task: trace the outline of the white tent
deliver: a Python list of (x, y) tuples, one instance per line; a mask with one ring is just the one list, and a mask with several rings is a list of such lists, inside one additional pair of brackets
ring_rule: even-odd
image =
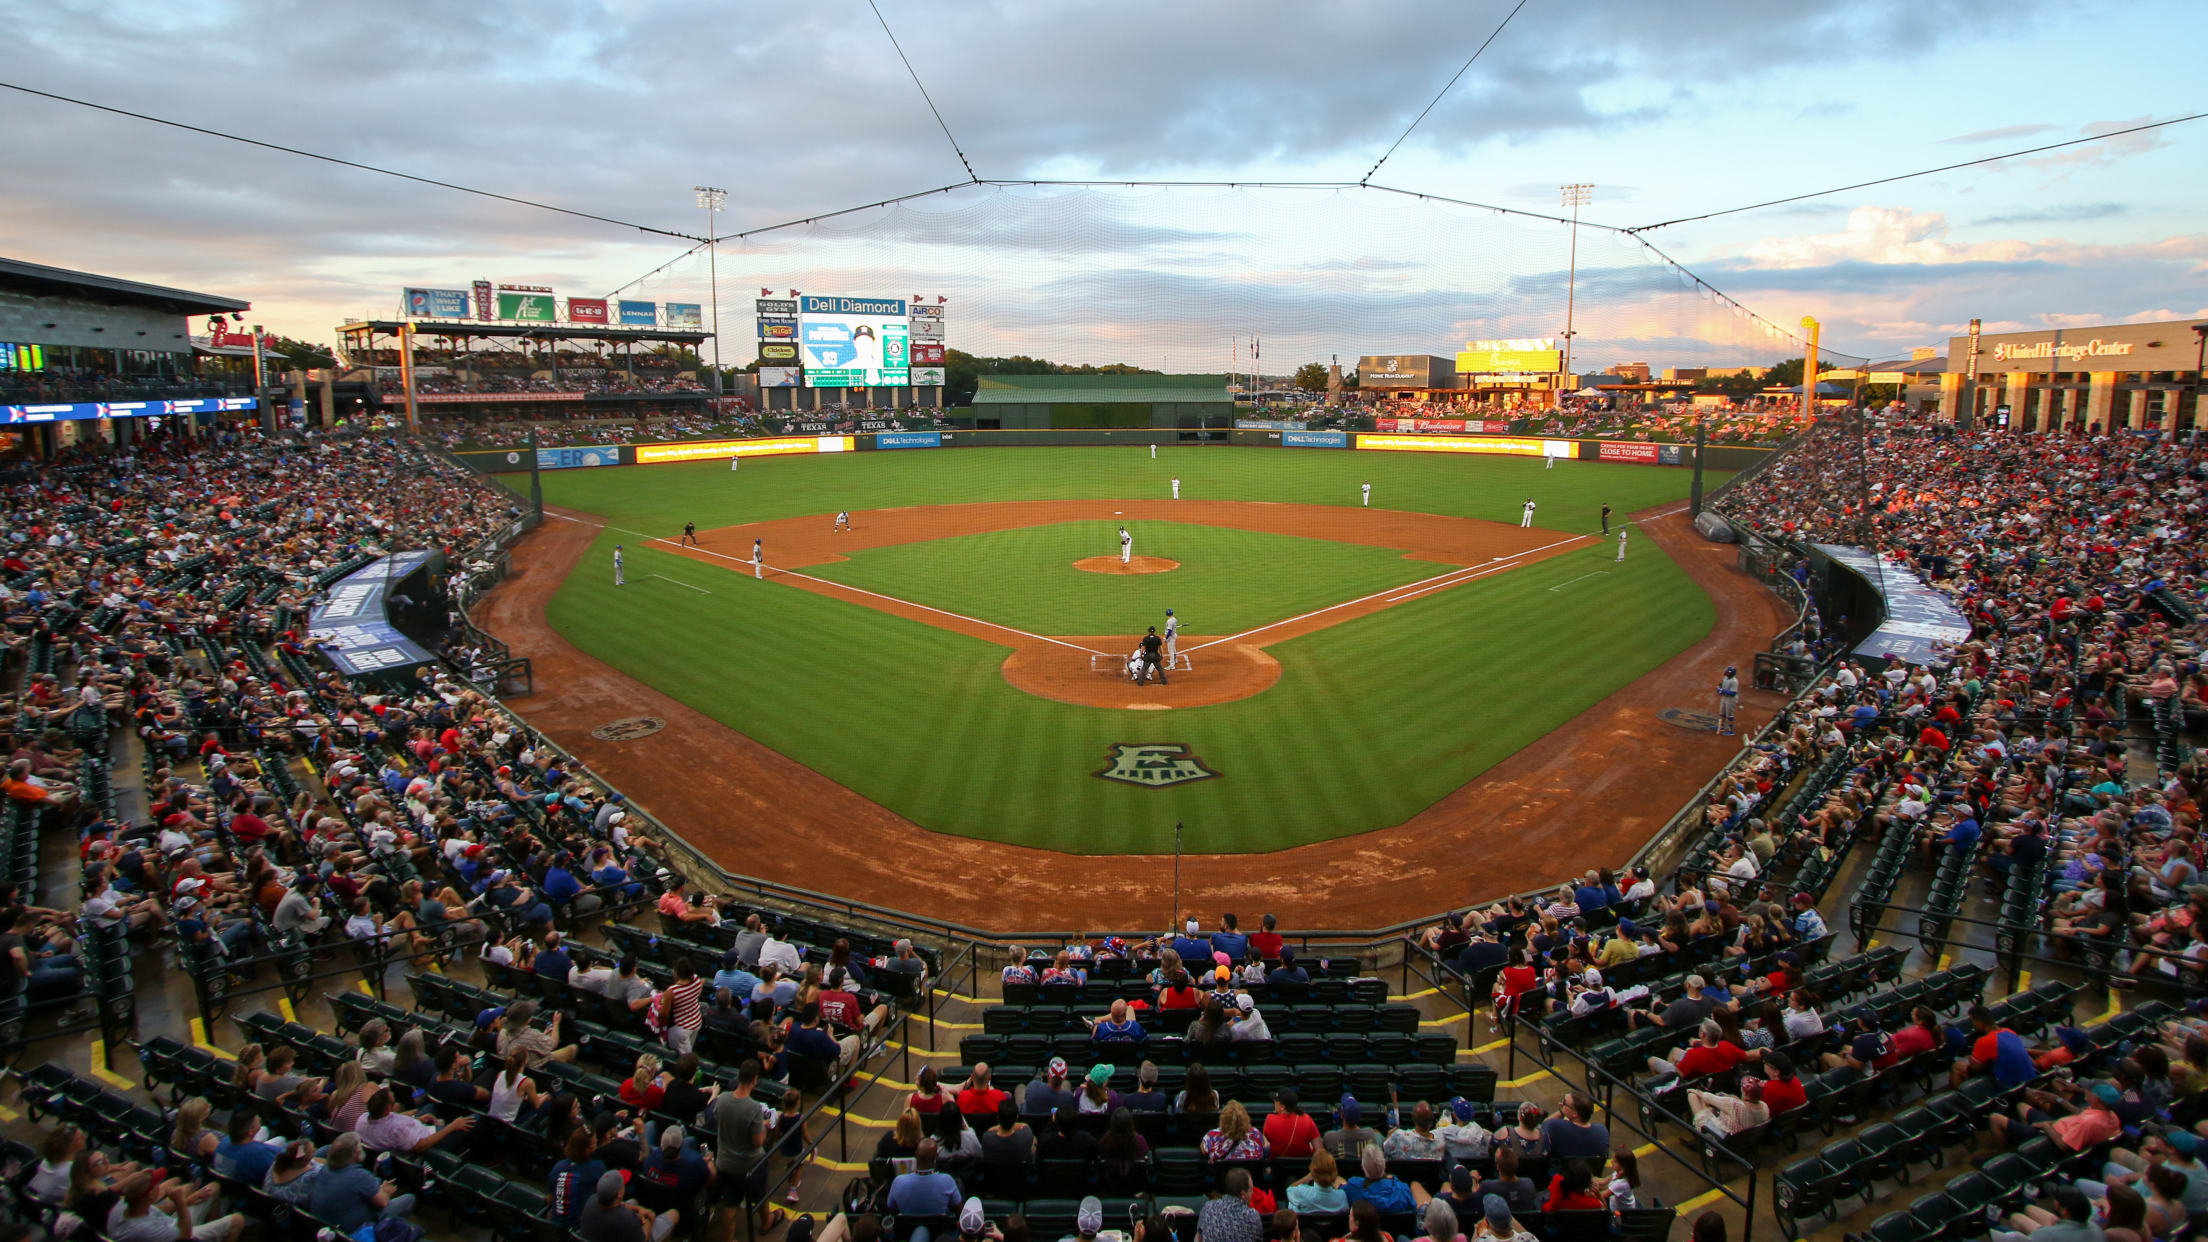
[(1573, 394), (1574, 395), (1584, 397), (1600, 397), (1605, 395), (1598, 389), (1591, 387), (1585, 387)]

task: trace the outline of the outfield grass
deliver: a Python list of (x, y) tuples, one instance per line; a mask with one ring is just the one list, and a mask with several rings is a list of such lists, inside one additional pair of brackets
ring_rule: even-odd
[[(542, 472), (546, 502), (620, 519), (621, 525), (673, 538), (686, 521), (705, 529), (751, 521), (899, 506), (1044, 499), (1168, 498), (1171, 478), (1180, 477), (1187, 499), (1267, 501), (1355, 506), (1362, 482), (1374, 484), (1373, 507), (1518, 523), (1524, 499), (1537, 501), (1537, 526), (1574, 531), (1593, 529), (1605, 501), (1619, 516), (1686, 497), (1692, 473), (1684, 469), (1568, 460), (1548, 470), (1539, 459), (1457, 455), (1217, 446), (1162, 446), (1153, 462), (1144, 446), (917, 450), (754, 458), (732, 473), (724, 461)], [(526, 494), (527, 475), (500, 475), (497, 479)], [(1713, 488), (1730, 473), (1710, 471), (1705, 480)]]
[[(1400, 823), (1708, 633), (1715, 618), (1706, 595), (1650, 541), (1639, 539), (1623, 565), (1609, 543), (1574, 551), (1276, 645), (1282, 683), (1243, 702), (1169, 712), (1122, 712), (1054, 703), (1013, 689), (999, 673), (1006, 648), (658, 550), (607, 529), (551, 603), (552, 623), (579, 648), (935, 831), (1090, 854), (1167, 851), (1176, 819), (1187, 823), (1190, 850), (1268, 851)], [(1361, 474), (1382, 504), (1513, 522), (1528, 490), (1540, 500), (1543, 525), (1607, 498), (1620, 514), (1685, 496), (1686, 471), (1572, 462), (1544, 472), (1539, 462), (1259, 449), (1163, 449), (1154, 474), (1143, 449), (1006, 449), (747, 462), (741, 475), (682, 465), (545, 474), (547, 498), (643, 531), (907, 504), (1147, 494), (1177, 472), (1188, 496), (1354, 504)], [(1095, 779), (1116, 743), (1186, 743), (1222, 777), (1160, 790)], [(1011, 597), (1050, 597), (1049, 558), (1036, 551), (1037, 570), (954, 556), (933, 571)], [(629, 586), (615, 590), (607, 568), (616, 540), (629, 543)], [(1191, 618), (1199, 630), (1224, 630), (1209, 615)], [(1174, 590), (1205, 590), (1192, 574)]]
[(1135, 554), (1176, 560), (1181, 568), (1158, 574), (1116, 576), (1074, 569), (1076, 559), (1117, 553), (1117, 525), (1106, 520), (1059, 523), (855, 551), (848, 562), (817, 566), (805, 571), (820, 577), (1044, 635), (1138, 634), (1172, 607), (1188, 632), (1222, 636), (1445, 572), (1448, 565), (1407, 559), (1398, 550), (1303, 537), (1173, 522), (1143, 521)]

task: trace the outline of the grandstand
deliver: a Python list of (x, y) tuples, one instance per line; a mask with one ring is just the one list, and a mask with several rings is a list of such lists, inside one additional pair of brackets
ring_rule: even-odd
[[(14, 755), (0, 850), (11, 926), (0, 1033), (17, 1070), (0, 1089), (11, 1216), (119, 1235), (143, 1212), (192, 1211), (190, 1186), (276, 1237), (358, 1225), (374, 1207), (313, 1186), (355, 1133), (413, 1222), (438, 1237), (567, 1237), (579, 1168), (629, 1170), (627, 1198), (711, 1237), (720, 1184), (656, 1137), (682, 1126), (755, 1198), (845, 1230), (897, 1195), (892, 1235), (958, 1230), (959, 1202), (1044, 1239), (1079, 1232), (1084, 1204), (1185, 1237), (1233, 1228), (1244, 1181), (1321, 1240), (1347, 1232), (1362, 1201), (1400, 1238), (1501, 1195), (1519, 1229), (1546, 1240), (1680, 1237), (1707, 1211), (1747, 1237), (1975, 1238), (1990, 1220), (2074, 1203), (2049, 1188), (2138, 1162), (2146, 1189), (2107, 1196), (2167, 1238), (2194, 1228), (2190, 1127), (2208, 1118), (2198, 811), (2203, 704), (2199, 455), (2152, 435), (2122, 441), (1877, 425), (1856, 415), (1822, 421), (1712, 497), (1757, 572), (1801, 614), (1774, 646), (1796, 675), (1787, 707), (1623, 873), (1357, 934), (1268, 927), (1253, 906), (1179, 926), (1022, 933), (924, 919), (742, 876), (742, 860), (709, 860), (504, 709), (476, 630), (456, 630), (412, 682), (375, 689), (340, 674), (305, 620), (321, 592), (391, 550), (439, 549), (468, 601), (529, 515), (416, 440), (363, 437), (172, 447), (129, 476), (61, 466), (7, 490), (12, 521), (65, 531), (11, 568), (6, 664)], [(1880, 554), (1963, 621), (1968, 635), (1888, 661), (1898, 578), (1848, 579), (1848, 549)], [(940, 1214), (912, 1208), (897, 1180), (930, 1158), (958, 1184)], [(175, 1196), (100, 1160), (174, 1169)], [(1378, 1165), (1324, 1173), (1313, 1146), (1354, 1163), (1368, 1140)], [(2028, 1100), (2052, 1125), (1995, 1125)], [(741, 1229), (789, 1228), (743, 1211)]]

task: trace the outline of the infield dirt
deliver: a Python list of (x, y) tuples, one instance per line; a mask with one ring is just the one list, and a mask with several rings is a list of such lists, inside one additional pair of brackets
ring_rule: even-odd
[[(513, 576), (475, 609), (478, 623), (532, 661), (538, 695), (516, 705), (529, 721), (731, 871), (950, 921), (1010, 932), (1162, 926), (1169, 912), (1171, 855), (1079, 856), (931, 832), (576, 649), (548, 625), (544, 607), (590, 545), (599, 524), (584, 514), (560, 514), (512, 548)], [(1621, 864), (1739, 748), (1740, 740), (1678, 728), (1656, 718), (1662, 708), (1706, 709), (1723, 666), (1745, 663), (1791, 620), (1778, 599), (1733, 567), (1734, 549), (1702, 540), (1683, 514), (1635, 520), (1715, 602), (1717, 623), (1702, 640), (1403, 823), (1371, 832), (1263, 854), (1186, 854), (1181, 861), (1184, 909), (1276, 914), (1286, 928), (1372, 928), (1565, 879), (1590, 866)], [(1212, 502), (1235, 513), (1199, 513), (1205, 502), (1108, 502), (1128, 511), (1155, 505), (1158, 517), (1405, 548), (1410, 556), (1461, 565), (1464, 549), (1364, 530), (1337, 508)], [(763, 537), (771, 566), (796, 566), (840, 559), (834, 548), (858, 540), (900, 541), (869, 526), (920, 509), (856, 514), (857, 532), (831, 536), (819, 520), (709, 531), (706, 558), (725, 565)], [(941, 507), (913, 538), (1002, 529), (1011, 523), (982, 505)], [(632, 741), (599, 741), (590, 730), (612, 719), (643, 714), (667, 720), (666, 729)], [(1782, 701), (1775, 693), (1743, 693), (1741, 733), (1752, 733)], [(1320, 508), (1329, 529), (1298, 531), (1292, 518), (1260, 525), (1256, 513)], [(1500, 527), (1530, 562), (1556, 532)], [(994, 627), (980, 636), (1005, 644), (1013, 632)], [(1496, 524), (1433, 518), (1493, 532)]]

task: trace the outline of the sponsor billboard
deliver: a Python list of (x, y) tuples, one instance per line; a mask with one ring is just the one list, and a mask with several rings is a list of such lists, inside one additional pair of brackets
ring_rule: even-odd
[(406, 317), (467, 318), (469, 313), (469, 296), (467, 290), (421, 288), (409, 287), (403, 291)]
[(636, 445), (636, 459), (639, 464), (721, 459), (735, 457), (809, 454), (852, 451), (854, 442), (851, 436), (824, 435)]
[(538, 469), (567, 469), (619, 465), (619, 448), (612, 445), (574, 446), (538, 449), (536, 455)]
[(1248, 418), (1239, 418), (1234, 421), (1234, 427), (1238, 429), (1278, 430), (1286, 431), (1291, 430), (1300, 431), (1306, 428), (1307, 422), (1295, 420), (1279, 420)]
[(121, 418), (152, 417), (213, 412), (235, 412), (258, 409), (258, 399), (251, 397), (211, 398), (117, 402), (42, 403), (0, 405), (0, 420), (10, 424)]
[(941, 321), (944, 317), (942, 305), (925, 305), (916, 301), (911, 304), (909, 310), (909, 318), (916, 320), (923, 319)]
[(527, 322), (552, 323), (556, 320), (553, 294), (546, 292), (517, 292), (501, 288), (497, 296), (497, 319)]
[(798, 348), (794, 342), (762, 342), (759, 346), (759, 357), (763, 362), (794, 363), (798, 361)]
[(1659, 460), (1658, 446), (1654, 444), (1631, 442), (1624, 443), (1604, 442), (1599, 445), (1597, 459), (1603, 461), (1654, 463)]
[(650, 327), (656, 325), (656, 302), (622, 300), (617, 303), (618, 321), (621, 325)]
[(1381, 355), (1361, 357), (1358, 364), (1359, 387), (1365, 390), (1402, 388), (1417, 389), (1453, 386), (1454, 368), (1450, 359), (1427, 355)]
[(1482, 420), (1400, 418), (1382, 417), (1374, 419), (1376, 431), (1413, 434), (1504, 434), (1510, 429), (1506, 421)]
[(495, 317), (495, 303), (492, 283), (486, 280), (477, 280), (471, 283), (474, 303), (474, 317), (479, 320), (489, 321)]
[(914, 367), (911, 372), (911, 383), (916, 386), (942, 386), (946, 381), (946, 369), (942, 367)]
[(665, 326), (671, 328), (703, 328), (703, 311), (702, 304), (683, 303), (665, 303)]
[(1570, 456), (1572, 446), (1570, 441), (1509, 437), (1475, 437), (1425, 434), (1387, 434), (1359, 433), (1354, 446), (1360, 450), (1442, 452), (1472, 454), (1532, 456)]
[(800, 345), (806, 386), (817, 388), (843, 388), (873, 386), (902, 386), (910, 383), (909, 328), (903, 299), (863, 298), (807, 295), (802, 299), (797, 338)]
[(913, 364), (933, 366), (939, 366), (945, 363), (945, 349), (940, 343), (912, 343), (910, 347), (910, 359)]
[(762, 318), (757, 321), (758, 338), (764, 340), (796, 341), (798, 332), (798, 321), (794, 319), (776, 319)]
[(1455, 362), (1458, 373), (1552, 374), (1562, 371), (1562, 351), (1551, 349), (1477, 349), (1458, 353)]
[(785, 387), (793, 388), (801, 386), (802, 374), (798, 367), (775, 367), (761, 366), (757, 372), (757, 380), (760, 388), (770, 388)]
[[(1288, 430), (1281, 432), (1281, 444), (1285, 447), (1346, 448), (1350, 446), (1348, 433), (1343, 431), (1309, 431)], [(1366, 437), (1360, 436), (1360, 441)]]
[(942, 342), (943, 338), (943, 324), (939, 321), (922, 321), (908, 321), (911, 339), (918, 341)]
[(934, 431), (920, 432), (888, 432), (877, 434), (875, 442), (876, 449), (883, 450), (938, 448), (942, 445), (941, 433)]
[(761, 316), (780, 316), (787, 317), (796, 316), (799, 312), (799, 303), (794, 299), (778, 299), (760, 298), (755, 300), (755, 313)]
[(606, 324), (610, 322), (609, 305), (605, 299), (571, 298), (567, 302), (569, 322), (577, 323)]

